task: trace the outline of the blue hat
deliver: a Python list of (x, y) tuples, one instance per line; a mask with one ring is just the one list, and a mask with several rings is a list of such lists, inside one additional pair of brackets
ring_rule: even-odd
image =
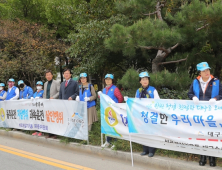
[(43, 82), (41, 81), (39, 81), (35, 84), (38, 85), (43, 85)]
[(8, 81), (14, 82), (16, 81), (12, 78), (11, 77)]
[(148, 73), (149, 72), (141, 72), (139, 75), (140, 78), (146, 77), (150, 77)]
[(87, 74), (86, 73), (82, 73), (81, 72), (80, 77), (87, 77)]
[(18, 83), (18, 85), (23, 84), (24, 84), (24, 81), (23, 80), (19, 80)]
[(6, 85), (4, 83), (0, 83), (0, 86), (3, 87)]
[(114, 76), (111, 74), (106, 74), (105, 79), (108, 78), (114, 79)]
[(202, 62), (198, 64), (197, 65), (197, 70), (199, 71), (203, 71), (207, 69), (211, 69), (208, 64), (207, 62)]

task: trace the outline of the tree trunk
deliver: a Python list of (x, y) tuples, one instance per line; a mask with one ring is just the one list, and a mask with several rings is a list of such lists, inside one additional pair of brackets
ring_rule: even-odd
[(60, 62), (60, 72), (61, 80), (61, 84), (63, 81), (63, 71), (62, 67), (61, 58), (59, 58)]

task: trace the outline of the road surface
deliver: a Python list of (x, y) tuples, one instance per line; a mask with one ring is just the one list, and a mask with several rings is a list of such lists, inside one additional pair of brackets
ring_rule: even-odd
[(155, 170), (150, 167), (145, 166), (147, 165), (135, 164), (133, 168), (130, 161), (117, 160), (112, 158), (99, 156), (71, 150), (59, 148), (53, 146), (21, 140), (19, 139), (2, 136), (0, 136), (0, 169), (11, 170), (28, 170), (32, 169), (37, 170), (58, 170), (62, 169), (79, 170), (136, 170), (142, 170), (146, 169)]

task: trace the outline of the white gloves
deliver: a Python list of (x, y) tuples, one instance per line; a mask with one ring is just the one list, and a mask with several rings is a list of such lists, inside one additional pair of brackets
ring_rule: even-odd
[(213, 98), (209, 100), (209, 104), (211, 105), (215, 104), (216, 100), (217, 99)]
[(99, 97), (102, 93), (100, 90), (98, 93), (98, 95)]
[(79, 96), (76, 96), (76, 101), (80, 101), (80, 100)]
[(194, 104), (198, 104), (199, 103), (199, 99), (195, 96), (194, 95), (193, 100)]
[(89, 97), (85, 97), (84, 100), (85, 102), (90, 101), (90, 98)]
[(128, 100), (128, 96), (124, 96), (124, 101), (126, 102)]
[(35, 98), (32, 97), (29, 99), (33, 100)]

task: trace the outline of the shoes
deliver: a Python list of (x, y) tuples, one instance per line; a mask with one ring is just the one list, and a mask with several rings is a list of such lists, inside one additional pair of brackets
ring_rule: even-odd
[(41, 137), (42, 136), (44, 135), (40, 132), (40, 134), (39, 132), (37, 136)]
[(148, 157), (153, 157), (154, 155), (154, 153), (150, 153), (149, 152)]
[(205, 166), (206, 162), (206, 156), (201, 155), (201, 157), (199, 163), (200, 166)]
[(38, 135), (38, 132), (36, 132), (31, 135), (36, 136)]
[(110, 143), (106, 141), (103, 145), (101, 145), (102, 148), (106, 148), (109, 147)]
[(139, 155), (143, 156), (149, 154), (147, 152), (143, 152)]
[(209, 163), (211, 167), (215, 167), (216, 165), (216, 161), (215, 157), (213, 157), (209, 156)]

